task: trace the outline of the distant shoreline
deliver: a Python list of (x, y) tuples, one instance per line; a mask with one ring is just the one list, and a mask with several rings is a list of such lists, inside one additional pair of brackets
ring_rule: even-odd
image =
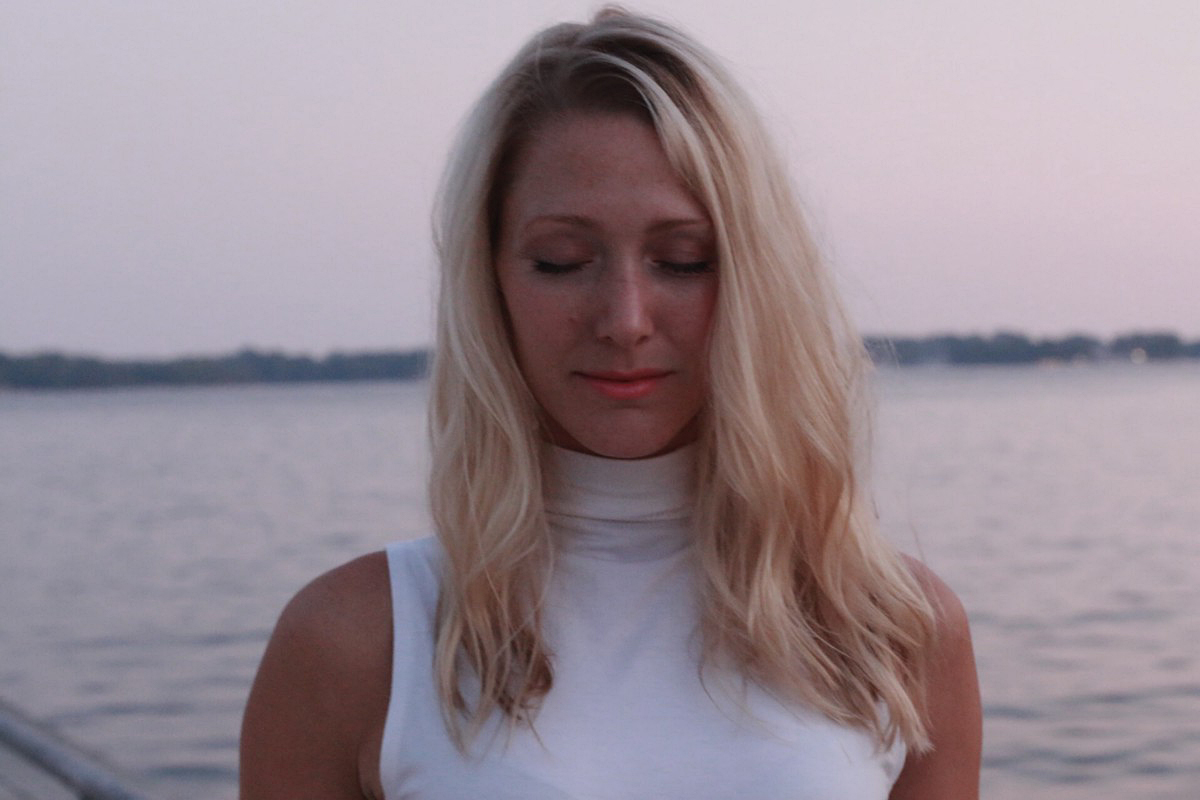
[(164, 359), (113, 360), (53, 352), (19, 356), (0, 354), (0, 389), (54, 390), (164, 386), (234, 385), (243, 384), (401, 380), (419, 379), (427, 374), (429, 355), (427, 350), (334, 353), (322, 358), (245, 349), (233, 354), (214, 356), (193, 356)]
[(1021, 333), (1000, 332), (988, 336), (943, 334), (918, 337), (886, 336), (866, 336), (863, 341), (875, 362), (882, 365), (913, 366), (932, 364), (951, 365), (1034, 365), (1044, 363), (1086, 363), (1112, 361), (1141, 362), (1200, 358), (1200, 340), (1186, 342), (1171, 332), (1137, 332), (1119, 335), (1107, 340), (1083, 334), (1060, 337), (1031, 338)]
[[(0, 389), (54, 390), (158, 386), (231, 385), (238, 384), (416, 380), (427, 376), (431, 353), (426, 349), (344, 353), (334, 353), (321, 358), (245, 348), (233, 354), (156, 359), (112, 359), (52, 352), (18, 355), (0, 354)], [(1169, 332), (1144, 332), (1125, 334), (1106, 340), (1086, 335), (1073, 335), (1059, 338), (1031, 338), (1023, 334), (1002, 332), (990, 335), (866, 336), (863, 341), (874, 362), (882, 366), (1034, 365), (1047, 363), (1142, 362), (1200, 358), (1200, 340), (1188, 342)]]

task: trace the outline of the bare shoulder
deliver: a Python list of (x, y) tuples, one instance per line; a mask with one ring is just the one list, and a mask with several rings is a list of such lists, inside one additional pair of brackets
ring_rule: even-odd
[(288, 667), (293, 673), (308, 672), (304, 677), (327, 682), (334, 682), (344, 675), (360, 675), (378, 666), (382, 657), (390, 661), (391, 609), (386, 553), (378, 552), (355, 559), (316, 578), (298, 592), (285, 607), (277, 623), (264, 658), (264, 662), (277, 651), (287, 656)]
[(296, 636), (324, 641), (312, 643), (333, 644), (342, 643), (350, 646), (348, 650), (335, 651), (348, 657), (358, 654), (365, 633), (390, 629), (390, 586), (386, 553), (379, 551), (355, 559), (319, 576), (299, 591), (284, 609), (276, 629), (276, 636)]
[(924, 753), (911, 752), (890, 796), (890, 800), (971, 800), (978, 797), (982, 739), (982, 711), (968, 616), (960, 600), (950, 587), (928, 567), (917, 560), (906, 557), (907, 564), (936, 612), (936, 631), (934, 645), (926, 663), (926, 714), (932, 749)]
[(334, 798), (372, 796), (377, 778), (377, 746), (388, 701), (391, 657), (391, 619), (390, 586), (386, 553), (366, 555), (325, 573), (300, 590), (283, 610), (265, 652), (246, 707), (241, 740), (241, 797), (246, 798), (294, 797), (301, 793)]
[(918, 559), (904, 554), (903, 559), (912, 574), (924, 591), (927, 599), (933, 607), (936, 615), (938, 639), (943, 643), (947, 638), (954, 639), (969, 638), (969, 621), (967, 613), (961, 601), (953, 589), (930, 568)]

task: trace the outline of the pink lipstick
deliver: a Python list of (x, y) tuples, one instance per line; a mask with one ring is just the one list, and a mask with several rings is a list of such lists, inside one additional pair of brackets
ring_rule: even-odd
[(648, 369), (625, 372), (608, 371), (577, 373), (591, 386), (600, 393), (612, 399), (625, 400), (638, 399), (646, 396), (652, 392), (669, 372), (661, 370)]

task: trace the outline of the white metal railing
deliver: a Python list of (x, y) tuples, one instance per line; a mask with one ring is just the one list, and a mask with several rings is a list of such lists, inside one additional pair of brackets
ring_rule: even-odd
[(0, 744), (40, 768), (76, 793), (80, 800), (146, 800), (145, 796), (134, 791), (100, 760), (84, 752), (43, 727), (7, 703), (0, 701)]

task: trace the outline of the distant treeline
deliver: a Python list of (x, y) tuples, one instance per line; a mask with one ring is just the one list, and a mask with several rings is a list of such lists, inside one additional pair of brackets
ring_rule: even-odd
[(333, 381), (394, 380), (422, 378), (426, 373), (428, 360), (427, 350), (345, 354), (336, 352), (321, 359), (246, 349), (232, 355), (209, 357), (187, 357), (164, 360), (138, 360), (122, 361), (49, 353), (21, 356), (0, 355), (0, 387), (31, 389), (55, 389), (136, 386), (162, 386)]
[(1087, 362), (1113, 360), (1138, 362), (1187, 358), (1200, 358), (1200, 340), (1186, 343), (1173, 333), (1150, 332), (1126, 334), (1106, 341), (1086, 335), (1033, 339), (1018, 333), (999, 333), (989, 336), (939, 335), (913, 338), (907, 337), (866, 337), (865, 342), (874, 360), (880, 364), (906, 366), (929, 364), (965, 365), (980, 364), (1031, 364), (1051, 362)]
[[(231, 355), (153, 360), (112, 360), (52, 353), (17, 356), (0, 354), (0, 388), (51, 389), (336, 381), (395, 380), (417, 379), (426, 376), (430, 353), (426, 350), (396, 351), (345, 354), (336, 352), (321, 359), (246, 349)], [(922, 337), (865, 337), (866, 347), (878, 364), (905, 366), (928, 364), (964, 365), (979, 364), (1030, 364), (1046, 362), (1141, 361), (1200, 357), (1200, 340), (1186, 343), (1173, 333), (1133, 333), (1105, 341), (1085, 335), (1038, 339), (1015, 333), (999, 333), (989, 336), (942, 335)]]

